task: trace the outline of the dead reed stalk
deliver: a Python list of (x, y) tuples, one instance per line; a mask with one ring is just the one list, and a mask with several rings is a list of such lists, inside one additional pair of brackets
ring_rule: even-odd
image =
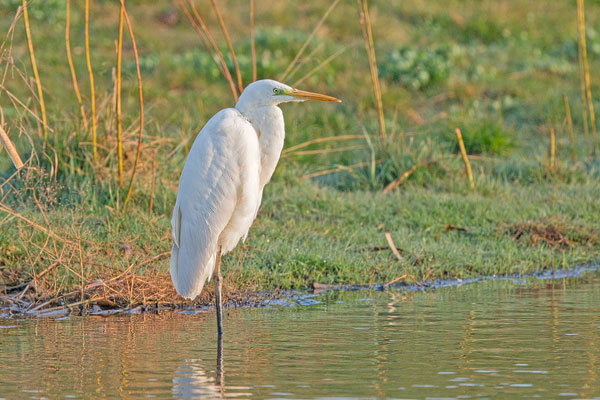
[(467, 155), (462, 136), (460, 129), (456, 127), (455, 131), (457, 138), (461, 154), (465, 167), (467, 175), (469, 182), (470, 188), (474, 190), (475, 188), (472, 172), (469, 160)]
[(42, 116), (42, 124), (44, 145), (46, 145), (48, 133), (47, 119), (43, 91), (35, 57), (28, 14), (27, 4), (27, 0), (22, 0), (22, 7), (28, 50), (38, 95), (38, 99)]
[(376, 107), (378, 115), (379, 131), (381, 141), (385, 144), (386, 138), (386, 134), (384, 117), (381, 90), (378, 75), (376, 58), (375, 53), (371, 22), (369, 16), (367, 0), (357, 0), (357, 3), (360, 23), (368, 59)]
[(580, 35), (582, 60), (583, 64), (585, 86), (586, 92), (587, 103), (590, 121), (590, 125), (593, 137), (593, 147), (592, 154), (595, 156), (598, 152), (598, 137), (597, 133), (594, 108), (591, 90), (589, 67), (587, 52), (585, 28), (585, 15), (584, 0), (577, 0), (578, 14), (578, 23)]
[(191, 15), (185, 6), (185, 5), (178, 2), (179, 5), (183, 10), (192, 25), (201, 38), (202, 42), (221, 73), (229, 84), (235, 102), (237, 102), (238, 94), (236, 87), (222, 54), (204, 22), (193, 4), (190, 0), (185, 0), (186, 3), (192, 11)]
[(85, 46), (86, 60), (89, 77), (90, 87), (90, 102), (92, 134), (93, 159), (95, 163), (97, 160), (97, 147), (96, 124), (95, 92), (93, 72), (91, 62), (89, 40), (89, 0), (85, 0), (84, 23)]
[(584, 134), (587, 156), (591, 155), (591, 147), (589, 137), (589, 132), (587, 112), (587, 96), (584, 61), (583, 54), (585, 50), (585, 33), (584, 18), (581, 14), (583, 9), (583, 0), (577, 0), (578, 41), (578, 59), (580, 82), (582, 117), (584, 129)]
[(117, 48), (117, 60), (115, 82), (115, 118), (117, 142), (117, 174), (119, 187), (123, 187), (123, 161), (122, 138), (122, 126), (121, 103), (121, 75), (122, 53), (123, 29), (124, 2), (122, 0), (119, 15), (118, 35)]
[(67, 57), (68, 62), (72, 80), (74, 90), (79, 107), (83, 125), (86, 132), (88, 129), (88, 124), (86, 115), (81, 96), (79, 89), (75, 70), (72, 57), (70, 45), (70, 0), (66, 0), (66, 13), (65, 36), (65, 41)]
[(233, 62), (236, 75), (239, 93), (241, 94), (243, 90), (243, 86), (242, 79), (239, 67), (231, 41), (229, 35), (228, 31), (225, 24), (221, 13), (217, 5), (216, 0), (211, 0), (211, 3), (217, 17), (220, 26), (224, 36)]
[(251, 46), (252, 68), (252, 80), (253, 82), (257, 80), (257, 64), (255, 47), (254, 30), (254, 8), (255, 10), (254, 0), (250, 0), (250, 36)]
[[(385, 237), (388, 244), (393, 253), (400, 262), (403, 262), (404, 260), (397, 249), (389, 232), (385, 232)], [(388, 285), (390, 284), (392, 283), (388, 283)]]
[(0, 151), (2, 146), (6, 149), (11, 160), (13, 164), (17, 170), (21, 169), (23, 167), (23, 163), (14, 145), (8, 136), (2, 125), (0, 125)]
[(549, 155), (550, 153), (549, 162), (549, 166), (550, 170), (554, 170), (555, 168), (556, 148), (555, 136), (555, 132), (553, 127), (551, 127), (550, 130), (550, 146)]
[(347, 45), (331, 55), (320, 63), (310, 71), (301, 78), (292, 84), (292, 86), (296, 86), (299, 85), (311, 76), (324, 67), (348, 49)]
[(124, 211), (130, 198), (138, 165), (141, 151), (143, 131), (144, 119), (143, 92), (138, 53), (132, 26), (124, 5), (124, 0), (120, 0), (122, 9), (127, 25), (131, 41), (134, 54), (138, 84), (138, 90), (140, 111), (139, 124), (139, 130), (137, 147), (135, 159), (131, 176), (125, 199), (121, 211)]
[(341, 0), (335, 0), (326, 11), (313, 30), (309, 36), (303, 44), (297, 53), (292, 61), (284, 71), (282, 75), (280, 76), (279, 81), (283, 81), (288, 75), (291, 70), (302, 55), (305, 50), (313, 38), (316, 33), (339, 2)]
[(563, 99), (565, 110), (565, 114), (568, 131), (569, 142), (570, 148), (570, 157), (573, 164), (576, 160), (575, 148), (574, 135), (572, 118), (570, 108), (569, 101), (567, 96), (563, 94)]
[(149, 203), (148, 214), (152, 214), (153, 207), (154, 193), (155, 182), (156, 168), (156, 161), (157, 149), (155, 149), (153, 153), (152, 161), (151, 180), (150, 198)]

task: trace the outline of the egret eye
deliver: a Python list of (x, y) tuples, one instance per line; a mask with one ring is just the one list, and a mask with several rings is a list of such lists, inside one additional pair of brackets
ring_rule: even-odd
[(280, 94), (280, 89), (275, 88), (274, 87), (273, 92), (275, 95)]

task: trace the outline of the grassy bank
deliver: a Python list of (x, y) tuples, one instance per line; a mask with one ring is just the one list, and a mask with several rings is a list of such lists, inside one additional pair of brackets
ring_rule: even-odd
[[(224, 258), (225, 284), (230, 295), (279, 288), (307, 288), (312, 283), (386, 283), (398, 278), (410, 282), (435, 278), (520, 273), (597, 262), (600, 256), (600, 161), (593, 155), (594, 138), (590, 123), (584, 133), (584, 121), (589, 121), (589, 107), (581, 108), (576, 11), (575, 2), (548, 6), (546, 1), (428, 2), (426, 9), (420, 2), (373, 2), (370, 11), (381, 86), (386, 139), (382, 141), (355, 2), (339, 2), (325, 21), (286, 81), (291, 84), (308, 75), (298, 86), (343, 98), (341, 106), (283, 105), (287, 134), (284, 154), (246, 243)], [(7, 1), (0, 13), (0, 30), (9, 31), (0, 66), (7, 71), (0, 95), (4, 126), (27, 166), (17, 173), (3, 149), (0, 153), (0, 282), (5, 304), (42, 309), (69, 303), (99, 302), (107, 306), (178, 301), (168, 278), (171, 208), (174, 203), (179, 174), (196, 133), (213, 113), (233, 103), (231, 92), (183, 13), (170, 2), (126, 2), (136, 40), (144, 92), (145, 118), (140, 162), (129, 205), (122, 211), (127, 185), (118, 185), (115, 46), (119, 12), (118, 2), (93, 3), (90, 15), (90, 50), (95, 80), (98, 158), (93, 158), (90, 113), (91, 98), (83, 37), (83, 4), (71, 4), (71, 44), (86, 120), (81, 116), (64, 50), (65, 9), (62, 1), (30, 4), (31, 30), (47, 105), (49, 134), (44, 142), (35, 92), (28, 82), (30, 68), (22, 18), (10, 29), (19, 2)], [(279, 78), (328, 7), (317, 1), (300, 6), (292, 2), (257, 3), (255, 30), (258, 78)], [(126, 28), (123, 48), (122, 81), (122, 141), (125, 182), (129, 179), (135, 159), (139, 120), (136, 67)], [(228, 26), (246, 85), (252, 75), (247, 5), (224, 1), (220, 6)], [(598, 91), (600, 35), (592, 28), (600, 16), (600, 7), (592, 1), (586, 9), (591, 94)], [(468, 185), (454, 130), (460, 127), (473, 172), (475, 190)], [(216, 20), (209, 10), (200, 10), (223, 51), (226, 47)], [(567, 99), (573, 125), (572, 142), (563, 94)], [(550, 129), (555, 131), (555, 150), (551, 150)], [(384, 194), (391, 182), (400, 184)]]

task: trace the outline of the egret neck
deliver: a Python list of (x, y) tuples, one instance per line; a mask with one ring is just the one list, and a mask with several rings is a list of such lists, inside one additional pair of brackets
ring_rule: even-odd
[(235, 107), (251, 124), (255, 130), (258, 137), (261, 161), (260, 166), (259, 179), (261, 192), (264, 187), (268, 182), (273, 174), (277, 165), (284, 144), (285, 130), (283, 114), (280, 108), (275, 105), (266, 105), (256, 106), (250, 102), (246, 102), (242, 95)]

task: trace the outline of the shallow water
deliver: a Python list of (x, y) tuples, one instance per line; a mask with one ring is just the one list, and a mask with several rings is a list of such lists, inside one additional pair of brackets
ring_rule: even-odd
[(444, 288), (429, 292), (330, 292), (298, 300), (303, 306), (231, 309), (226, 312), (223, 366), (224, 387), (217, 385), (215, 317), (213, 312), (190, 314), (171, 312), (160, 315), (120, 315), (108, 317), (70, 317), (63, 319), (0, 319), (0, 398), (182, 398), (209, 397), (266, 398), (533, 398), (592, 398), (600, 396), (600, 274), (593, 273), (579, 279), (480, 282), (460, 287)]

